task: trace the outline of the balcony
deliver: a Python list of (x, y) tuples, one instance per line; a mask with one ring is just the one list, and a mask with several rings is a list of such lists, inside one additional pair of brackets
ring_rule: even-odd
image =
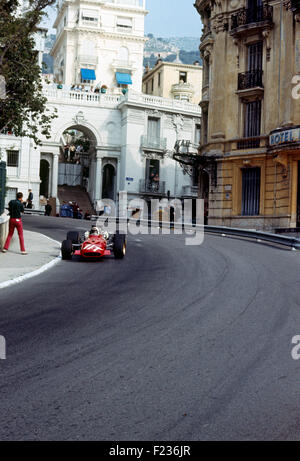
[(266, 150), (268, 141), (268, 137), (264, 135), (257, 135), (259, 136), (251, 137), (237, 138), (227, 141), (225, 147), (225, 151), (226, 153), (233, 152), (239, 150), (248, 150), (255, 149)]
[(129, 73), (133, 72), (135, 70), (134, 65), (134, 63), (130, 61), (120, 60), (113, 60), (111, 66), (114, 72), (121, 71), (126, 71)]
[(182, 196), (193, 197), (198, 197), (198, 186), (194, 186), (186, 185), (182, 187)]
[(273, 7), (265, 3), (264, 5), (255, 9), (253, 8), (242, 8), (235, 13), (231, 14), (231, 35), (238, 36), (249, 30), (258, 30), (267, 27), (271, 28), (273, 25)]
[(97, 65), (98, 61), (98, 57), (93, 55), (79, 55), (78, 57), (78, 61), (80, 64), (93, 65)]
[(263, 71), (261, 70), (256, 70), (252, 71), (248, 71), (243, 73), (238, 73), (238, 89), (237, 93), (241, 96), (247, 96), (256, 95), (261, 97), (264, 91), (262, 79)]
[(167, 148), (167, 138), (150, 138), (146, 135), (141, 136), (141, 146), (142, 150), (145, 150), (159, 152), (163, 153)]
[(180, 99), (189, 100), (193, 97), (194, 93), (194, 88), (192, 84), (186, 82), (179, 82), (181, 83), (173, 84), (171, 88), (171, 93), (173, 94), (175, 99)]
[(140, 179), (140, 193), (153, 195), (165, 195), (165, 181), (156, 181)]

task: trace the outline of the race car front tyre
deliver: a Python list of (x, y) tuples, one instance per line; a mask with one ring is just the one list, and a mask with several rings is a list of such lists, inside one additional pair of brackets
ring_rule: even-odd
[(116, 233), (114, 237), (114, 244), (113, 249), (114, 255), (116, 259), (123, 259), (126, 253), (127, 240), (125, 234), (122, 234)]
[(65, 260), (69, 260), (71, 259), (73, 254), (73, 250), (72, 241), (70, 240), (64, 240), (62, 243), (61, 247), (61, 251), (62, 259)]
[(70, 240), (73, 244), (78, 244), (80, 241), (80, 237), (79, 232), (75, 231), (69, 231), (67, 234), (66, 240)]

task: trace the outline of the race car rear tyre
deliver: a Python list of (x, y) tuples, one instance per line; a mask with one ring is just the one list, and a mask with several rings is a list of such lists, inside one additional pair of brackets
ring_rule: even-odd
[(78, 244), (80, 241), (80, 237), (79, 232), (75, 231), (69, 231), (67, 234), (66, 240), (70, 240), (73, 244)]
[(65, 260), (69, 260), (71, 259), (73, 254), (73, 250), (72, 241), (70, 240), (64, 240), (62, 243), (61, 247), (61, 251), (62, 259)]
[(114, 245), (113, 249), (114, 255), (116, 259), (123, 259), (126, 253), (127, 240), (125, 234), (122, 234), (116, 233), (114, 239)]

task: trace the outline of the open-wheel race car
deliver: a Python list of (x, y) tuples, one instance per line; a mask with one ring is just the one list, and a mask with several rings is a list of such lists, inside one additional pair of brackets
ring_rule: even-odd
[(118, 232), (111, 234), (102, 230), (95, 226), (92, 226), (91, 230), (86, 232), (82, 238), (79, 232), (75, 231), (69, 231), (67, 234), (66, 240), (63, 240), (61, 247), (62, 260), (67, 260), (71, 259), (73, 255), (76, 255), (86, 259), (99, 258), (106, 256), (110, 256), (113, 252), (115, 259), (123, 259), (126, 253), (127, 240), (126, 235)]

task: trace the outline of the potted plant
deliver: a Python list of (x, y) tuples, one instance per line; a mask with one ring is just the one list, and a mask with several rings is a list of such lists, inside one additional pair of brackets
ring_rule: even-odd
[(102, 85), (101, 88), (101, 93), (106, 93), (107, 91), (107, 86), (106, 85)]

